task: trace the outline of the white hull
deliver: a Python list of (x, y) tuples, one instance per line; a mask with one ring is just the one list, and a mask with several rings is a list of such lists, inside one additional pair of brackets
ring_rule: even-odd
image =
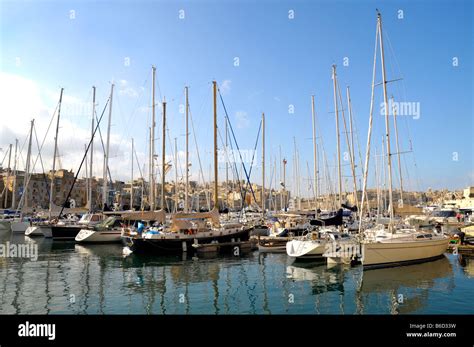
[(325, 246), (326, 242), (321, 240), (290, 240), (286, 245), (286, 251), (288, 256), (300, 259), (320, 259), (325, 251)]
[(15, 221), (16, 222), (11, 222), (11, 229), (13, 233), (25, 233), (26, 229), (30, 226), (30, 223), (29, 222), (25, 222)]
[(43, 236), (43, 233), (42, 228), (44, 227), (36, 226), (28, 226), (25, 232), (25, 235), (28, 236)]
[(434, 259), (443, 255), (447, 250), (449, 239), (443, 236), (428, 240), (396, 240), (384, 242), (367, 242), (362, 244), (362, 263), (364, 267), (385, 267), (401, 265), (408, 263), (420, 262)]
[(115, 242), (120, 243), (121, 241), (121, 230), (110, 230), (98, 231), (86, 229), (81, 229), (75, 239), (76, 242), (91, 243), (111, 243)]

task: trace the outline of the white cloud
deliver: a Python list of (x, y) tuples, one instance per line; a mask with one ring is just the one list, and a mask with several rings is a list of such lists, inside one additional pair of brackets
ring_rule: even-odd
[(248, 127), (250, 123), (247, 112), (243, 111), (236, 111), (235, 113), (235, 117), (237, 121), (237, 128), (246, 128)]
[(130, 87), (126, 87), (128, 88), (120, 89), (119, 91), (119, 95), (122, 95), (127, 96), (131, 98), (137, 98), (139, 95), (137, 91), (134, 88)]
[[(19, 159), (18, 168), (23, 171), (25, 164), (27, 139), (30, 127), (30, 122), (34, 118), (37, 137), (40, 144), (45, 140), (41, 155), (45, 171), (51, 170), (53, 158), (55, 121), (53, 122), (46, 137), (45, 136), (48, 127), (59, 100), (59, 89), (55, 91), (44, 87), (34, 81), (16, 75), (0, 72), (0, 146), (5, 152), (10, 143), (15, 145), (15, 139), (19, 139)], [(89, 125), (91, 109), (91, 102), (69, 94), (65, 91), (62, 104), (58, 146), (60, 161), (57, 165), (65, 169), (76, 171), (84, 155), (84, 145), (90, 140), (90, 129)], [(128, 179), (128, 173), (131, 167), (130, 156), (120, 151), (119, 148), (127, 148), (130, 144), (121, 140), (121, 136), (112, 130), (110, 142), (111, 159), (109, 165), (114, 179)], [(97, 132), (94, 146), (94, 175), (102, 177), (103, 158), (101, 142)], [(35, 137), (33, 137), (32, 163), (36, 162), (34, 172), (42, 172), (42, 167), (37, 155), (38, 151)], [(112, 158), (113, 153), (120, 153), (119, 158)], [(102, 135), (105, 136), (104, 123), (102, 127)], [(128, 83), (119, 81), (123, 85)]]
[(230, 80), (224, 80), (220, 85), (220, 89), (223, 95), (224, 95), (229, 93), (231, 89), (231, 85), (232, 81)]
[(121, 79), (118, 83), (118, 91), (119, 95), (127, 96), (131, 98), (138, 98), (139, 94), (139, 92), (134, 88), (133, 88), (127, 80)]

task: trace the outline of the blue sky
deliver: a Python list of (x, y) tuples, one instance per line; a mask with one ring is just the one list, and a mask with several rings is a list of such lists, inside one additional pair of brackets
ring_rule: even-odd
[[(96, 85), (99, 114), (108, 96), (111, 80), (117, 84), (113, 109), (111, 169), (114, 178), (128, 179), (130, 162), (130, 138), (134, 136), (140, 159), (145, 161), (147, 150), (147, 131), (150, 121), (151, 65), (157, 66), (157, 102), (163, 97), (167, 99), (170, 137), (178, 137), (178, 150), (184, 150), (184, 115), (179, 113), (179, 105), (184, 102), (184, 85), (190, 86), (190, 102), (205, 173), (208, 177), (212, 136), (212, 103), (211, 82), (214, 78), (221, 85), (225, 102), (241, 148), (253, 149), (262, 110), (267, 116), (267, 180), (270, 181), (270, 158), (278, 158), (279, 146), (291, 165), (287, 169), (291, 188), (293, 141), (295, 136), (300, 158), (300, 171), (303, 178), (308, 177), (306, 161), (312, 170), (311, 94), (315, 94), (318, 125), (334, 182), (335, 128), (331, 65), (336, 64), (345, 109), (345, 87), (350, 86), (358, 139), (364, 156), (367, 133), (377, 8), (383, 13), (386, 66), (388, 79), (404, 79), (388, 85), (389, 94), (399, 101), (419, 103), (421, 113), (419, 119), (409, 116), (399, 117), (401, 151), (409, 150), (411, 141), (414, 152), (403, 155), (403, 174), (409, 189), (444, 188), (461, 188), (474, 183), (473, 144), (473, 8), (469, 1), (263, 1), (258, 4), (250, 1), (82, 1), (0, 1), (0, 39), (3, 106), (0, 110), (0, 146), (4, 149), (17, 137), (23, 142), (28, 130), (28, 120), (35, 117), (40, 124), (37, 135), (42, 138), (58, 99), (60, 87), (64, 87), (67, 99), (62, 115), (64, 122), (58, 139), (63, 167), (76, 169), (89, 132), (91, 87)], [(378, 87), (375, 94), (375, 110), (373, 150), (381, 151), (384, 122), (379, 106), (382, 101), (382, 88)], [(46, 162), (52, 157), (52, 132), (43, 153)], [(191, 140), (193, 175), (197, 180), (196, 150)], [(161, 135), (161, 112), (157, 107), (158, 133)], [(260, 183), (260, 167), (251, 176)], [(220, 128), (223, 129), (223, 110), (219, 108)], [(343, 165), (344, 176), (351, 174), (348, 165)], [(347, 150), (343, 132), (341, 149)], [(96, 167), (96, 174), (101, 175), (101, 164)], [(96, 143), (96, 159), (101, 155)], [(289, 113), (290, 104), (294, 106), (294, 114)], [(294, 11), (294, 19), (289, 18), (290, 11)], [(459, 66), (452, 66), (455, 57)], [(377, 82), (382, 79), (378, 69)], [(234, 66), (236, 56), (240, 66)], [(131, 65), (124, 64), (128, 57)]]

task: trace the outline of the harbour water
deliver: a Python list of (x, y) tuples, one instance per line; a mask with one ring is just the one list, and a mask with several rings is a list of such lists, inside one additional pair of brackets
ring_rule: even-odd
[(447, 254), (442, 259), (427, 263), (396, 268), (365, 271), (360, 267), (337, 266), (330, 268), (324, 263), (295, 263), (284, 254), (265, 254), (253, 252), (238, 257), (222, 256), (207, 259), (187, 257), (157, 257), (132, 255), (124, 256), (122, 245), (79, 245), (72, 242), (56, 242), (43, 238), (34, 239), (9, 233), (0, 236), (0, 243), (4, 245), (34, 244), (38, 246), (38, 260), (14, 257), (0, 257), (0, 314), (7, 314), (473, 314), (474, 259), (460, 259), (458, 255)]

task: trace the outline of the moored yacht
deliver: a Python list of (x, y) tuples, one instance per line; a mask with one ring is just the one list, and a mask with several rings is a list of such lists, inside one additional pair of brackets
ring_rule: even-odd
[[(193, 244), (219, 243), (237, 241), (245, 241), (249, 239), (249, 233), (251, 229), (245, 227), (239, 223), (234, 223), (220, 224), (218, 211), (214, 209), (210, 212), (200, 213), (182, 213), (174, 214), (171, 218), (170, 225), (167, 225), (163, 211), (148, 212), (149, 216), (143, 216), (140, 221), (154, 221), (153, 225), (141, 233), (138, 230), (134, 231), (133, 228), (127, 227), (123, 229), (123, 240), (125, 245), (134, 253), (144, 253), (163, 254), (181, 252), (193, 252)], [(123, 220), (127, 219), (126, 215)]]
[(103, 213), (88, 213), (84, 214), (78, 222), (74, 224), (70, 224), (60, 221), (55, 224), (51, 224), (49, 229), (43, 229), (44, 236), (48, 238), (52, 238), (55, 240), (74, 240), (80, 230), (87, 226), (93, 226), (101, 222), (103, 218)]
[(94, 226), (87, 228), (81, 229), (75, 238), (75, 241), (81, 243), (121, 243), (122, 225), (122, 218), (118, 216), (111, 216)]

